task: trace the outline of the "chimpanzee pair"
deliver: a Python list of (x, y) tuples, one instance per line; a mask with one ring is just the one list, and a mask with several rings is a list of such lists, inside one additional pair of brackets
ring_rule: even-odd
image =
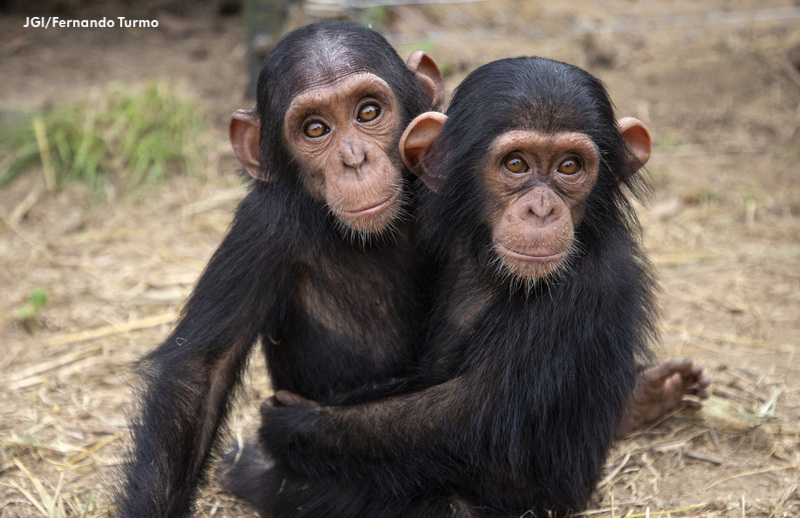
[(133, 425), (134, 448), (118, 498), (121, 516), (187, 516), (254, 342), (261, 341), (276, 394), (263, 404), (259, 442), (225, 454), (220, 469), (223, 485), (267, 516), (395, 517), (560, 516), (586, 505), (613, 438), (683, 405), (686, 393), (705, 398), (708, 380), (690, 360), (672, 360), (644, 370), (655, 335), (654, 281), (638, 242), (638, 226), (628, 197), (647, 192), (638, 171), (650, 157), (650, 136), (641, 121), (616, 118), (602, 83), (580, 68), (542, 58), (508, 58), (479, 67), (457, 88), (445, 116), (442, 74), (429, 55), (416, 51), (405, 64), (377, 31), (342, 21), (306, 26), (287, 35), (265, 59), (259, 78), (256, 110), (234, 112), (229, 129), (234, 151), (253, 180), (226, 237), (207, 266), (170, 337), (142, 361), (141, 413)]

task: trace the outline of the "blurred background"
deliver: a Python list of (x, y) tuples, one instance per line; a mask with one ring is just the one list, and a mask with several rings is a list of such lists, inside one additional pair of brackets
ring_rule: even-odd
[[(713, 376), (713, 395), (700, 412), (680, 412), (616, 444), (591, 509), (581, 516), (800, 517), (800, 95), (800, 0), (619, 0), (556, 2), (529, 0), (373, 0), (243, 1), (131, 0), (0, 0), (0, 516), (113, 516), (110, 489), (126, 443), (131, 363), (163, 340), (208, 258), (221, 240), (245, 188), (227, 137), (227, 120), (234, 109), (253, 107), (251, 77), (261, 59), (285, 31), (321, 19), (348, 19), (372, 26), (384, 34), (404, 58), (421, 48), (443, 68), (448, 95), (467, 73), (489, 60), (518, 55), (541, 55), (582, 66), (606, 82), (620, 116), (636, 116), (647, 124), (654, 138), (654, 153), (646, 171), (655, 190), (651, 202), (640, 208), (645, 246), (662, 287), (660, 357), (687, 356), (702, 364)], [(255, 354), (229, 429), (232, 436), (252, 436), (257, 403), (272, 392), (261, 360)], [(201, 493), (196, 516), (255, 517), (247, 507), (218, 490), (213, 474)], [(25, 28), (39, 16), (114, 20), (115, 28)], [(119, 19), (157, 21), (157, 27), (122, 27)]]

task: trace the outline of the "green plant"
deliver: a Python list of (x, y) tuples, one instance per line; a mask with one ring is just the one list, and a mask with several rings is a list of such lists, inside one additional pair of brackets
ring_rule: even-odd
[(24, 306), (17, 309), (17, 315), (22, 322), (26, 329), (31, 330), (35, 324), (37, 315), (37, 310), (43, 307), (47, 304), (48, 296), (47, 291), (43, 289), (36, 289), (29, 294), (27, 298), (27, 305)]
[(95, 496), (94, 494), (90, 494), (88, 498), (87, 497), (87, 502), (82, 515), (82, 518), (86, 518), (90, 510), (94, 512), (97, 511), (98, 507)]
[(371, 6), (364, 8), (361, 12), (361, 24), (377, 29), (386, 27), (389, 21), (390, 12), (388, 8), (384, 6)]
[(661, 138), (659, 144), (660, 148), (665, 151), (673, 151), (678, 145), (678, 141), (675, 137), (670, 135), (666, 135)]
[(178, 99), (169, 86), (152, 82), (141, 90), (113, 88), (94, 100), (66, 105), (46, 113), (34, 115), (27, 123), (4, 127), (0, 132), (0, 150), (9, 157), (0, 163), (0, 185), (6, 185), (35, 165), (40, 164), (48, 190), (57, 190), (69, 182), (79, 182), (95, 193), (102, 193), (108, 179), (117, 179), (125, 190), (140, 184), (155, 182), (164, 179), (170, 169), (180, 169), (192, 174), (196, 168), (197, 147), (195, 143), (202, 128), (202, 117), (193, 104)]
[(754, 184), (750, 184), (745, 192), (742, 196), (742, 204), (744, 207), (753, 206), (757, 206), (762, 204), (762, 197), (756, 185)]
[(432, 53), (436, 45), (433, 42), (425, 40), (426, 41), (417, 41), (413, 43), (407, 43), (398, 45), (398, 51), (402, 57), (403, 56), (410, 55), (410, 53), (417, 50), (421, 50), (428, 53)]

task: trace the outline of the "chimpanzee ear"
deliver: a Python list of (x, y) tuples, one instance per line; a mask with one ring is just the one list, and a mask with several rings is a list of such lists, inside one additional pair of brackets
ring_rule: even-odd
[(618, 128), (627, 146), (631, 151), (636, 159), (633, 165), (637, 170), (644, 166), (648, 161), (651, 155), (651, 137), (649, 132), (643, 123), (637, 119), (632, 117), (624, 117), (617, 121)]
[(416, 76), (418, 80), (426, 91), (433, 102), (434, 109), (438, 111), (443, 111), (444, 107), (444, 93), (443, 76), (438, 66), (433, 59), (428, 54), (420, 50), (415, 52), (407, 59), (407, 64), (409, 68)]
[(422, 160), (431, 149), (434, 142), (440, 133), (447, 119), (446, 115), (440, 112), (426, 112), (413, 119), (401, 137), (399, 143), (399, 148), (402, 159), (407, 168), (419, 176), (433, 192), (437, 190), (435, 179), (431, 178)]
[(252, 178), (263, 181), (267, 180), (261, 170), (259, 159), (259, 139), (260, 125), (258, 117), (254, 112), (247, 110), (239, 109), (232, 114), (229, 124), (229, 136), (234, 151), (241, 164)]
[(419, 165), (423, 158), (430, 150), (435, 140), (441, 131), (447, 119), (446, 115), (440, 112), (425, 112), (412, 120), (402, 135), (399, 142), (399, 148), (402, 159), (407, 168), (413, 171)]

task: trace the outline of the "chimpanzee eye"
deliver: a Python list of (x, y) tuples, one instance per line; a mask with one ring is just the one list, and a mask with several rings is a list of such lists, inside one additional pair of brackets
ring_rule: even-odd
[(381, 109), (377, 106), (373, 104), (369, 104), (362, 107), (359, 111), (357, 119), (358, 122), (369, 122), (375, 120), (381, 113)]
[(503, 163), (506, 169), (513, 173), (521, 173), (527, 171), (529, 168), (527, 163), (518, 156), (510, 155), (504, 159)]
[(562, 161), (557, 168), (557, 171), (563, 174), (572, 175), (580, 172), (582, 168), (582, 164), (578, 160), (569, 158)]
[(311, 122), (304, 127), (304, 133), (307, 137), (312, 138), (318, 138), (330, 132), (330, 128), (324, 124), (319, 122)]

